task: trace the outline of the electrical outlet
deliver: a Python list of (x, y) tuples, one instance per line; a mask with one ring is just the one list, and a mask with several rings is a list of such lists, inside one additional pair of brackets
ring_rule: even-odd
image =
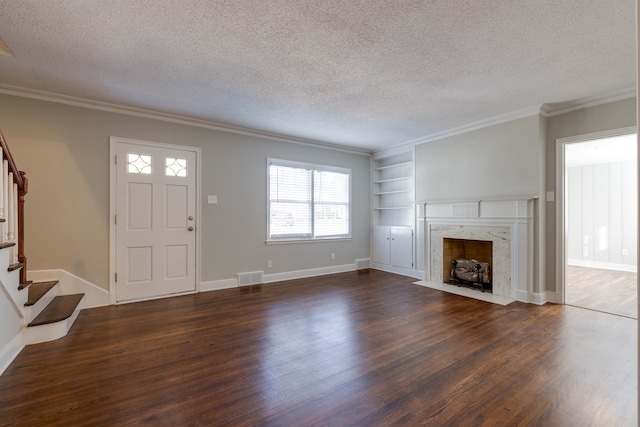
[(208, 204), (217, 204), (217, 195), (208, 195)]
[(270, 268), (268, 269), (272, 268), (272, 260), (268, 260), (267, 263), (267, 268)]
[(335, 253), (332, 252), (330, 255), (330, 259), (333, 260), (335, 260)]
[(628, 256), (629, 254), (627, 249), (623, 249), (622, 252), (622, 256)]

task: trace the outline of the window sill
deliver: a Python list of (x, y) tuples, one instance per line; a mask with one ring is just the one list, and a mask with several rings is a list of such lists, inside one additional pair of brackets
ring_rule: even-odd
[(270, 240), (268, 239), (264, 242), (268, 245), (287, 244), (310, 243), (332, 242), (345, 241), (350, 241), (353, 239), (350, 237), (342, 237), (340, 238), (327, 238), (305, 239), (290, 239)]

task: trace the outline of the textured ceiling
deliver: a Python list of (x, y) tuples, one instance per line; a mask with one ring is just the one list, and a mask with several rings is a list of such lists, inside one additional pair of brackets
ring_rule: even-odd
[(442, 0), (420, 1), (356, 0), (289, 1), (265, 0), (192, 1), (178, 0), (1, 0), (0, 5), (0, 36), (16, 56), (0, 56), (0, 88), (22, 88), (161, 112), (310, 141), (377, 151), (481, 120), (540, 105), (562, 103), (627, 91), (635, 86), (635, 0)]

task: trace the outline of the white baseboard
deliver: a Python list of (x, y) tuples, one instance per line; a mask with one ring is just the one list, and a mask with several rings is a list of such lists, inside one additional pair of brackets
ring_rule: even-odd
[(226, 279), (213, 281), (203, 282), (200, 283), (199, 292), (204, 292), (225, 289), (233, 288), (238, 287), (238, 281), (236, 277), (232, 279)]
[(535, 294), (541, 296), (541, 300), (540, 305), (547, 303), (555, 303), (562, 304), (563, 302), (559, 300), (559, 293), (551, 291), (546, 291), (540, 294)]
[(263, 283), (270, 283), (282, 281), (319, 276), (352, 271), (356, 270), (356, 264), (348, 264), (345, 265), (326, 267), (286, 272), (281, 273), (265, 274), (263, 279)]
[(109, 292), (65, 270), (59, 269), (57, 270), (32, 270), (28, 272), (28, 280), (39, 281), (43, 281), (58, 280), (63, 294), (69, 294), (84, 293), (85, 295), (81, 302), (81, 308), (92, 308), (110, 305)]
[(0, 350), (0, 374), (1, 376), (11, 363), (17, 356), (21, 352), (24, 347), (23, 338), (21, 333), (18, 333), (5, 347)]
[(614, 263), (601, 262), (597, 261), (581, 260), (569, 259), (566, 263), (571, 266), (575, 266), (592, 268), (601, 269), (621, 271), (637, 273), (637, 265), (622, 264)]
[[(326, 267), (311, 269), (268, 274), (264, 274), (262, 283), (267, 284), (287, 280), (291, 280), (319, 276), (352, 271), (356, 270), (356, 264), (347, 264), (338, 266)], [(200, 287), (200, 292), (204, 292), (239, 287), (238, 280), (237, 278), (205, 282), (201, 282)]]
[(554, 292), (547, 291), (540, 293), (532, 293), (530, 294), (525, 291), (517, 291), (516, 296), (516, 300), (521, 302), (534, 304), (539, 305), (543, 305), (549, 302), (556, 303), (556, 293)]
[(408, 269), (400, 267), (396, 267), (391, 265), (383, 264), (372, 262), (371, 264), (371, 268), (383, 271), (401, 275), (414, 278), (421, 280), (424, 278), (424, 272), (420, 272), (416, 270)]
[(529, 302), (529, 294), (525, 291), (519, 291), (521, 290), (517, 291), (516, 290), (516, 294), (515, 299), (520, 302), (530, 303)]

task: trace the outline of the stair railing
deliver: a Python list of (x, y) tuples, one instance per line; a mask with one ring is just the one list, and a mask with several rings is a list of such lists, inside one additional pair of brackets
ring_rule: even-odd
[[(2, 164), (2, 170), (0, 174), (0, 218), (4, 219), (2, 236), (0, 236), (3, 244), (8, 243), (14, 244), (10, 249), (10, 268), (14, 267), (19, 268), (21, 265), (20, 278), (20, 283), (26, 282), (27, 270), (27, 260), (24, 249), (24, 209), (25, 197), (28, 192), (28, 181), (25, 172), (19, 170), (13, 158), (2, 132), (0, 130), (0, 143), (1, 147), (0, 160)], [(17, 249), (15, 245), (17, 242)]]

